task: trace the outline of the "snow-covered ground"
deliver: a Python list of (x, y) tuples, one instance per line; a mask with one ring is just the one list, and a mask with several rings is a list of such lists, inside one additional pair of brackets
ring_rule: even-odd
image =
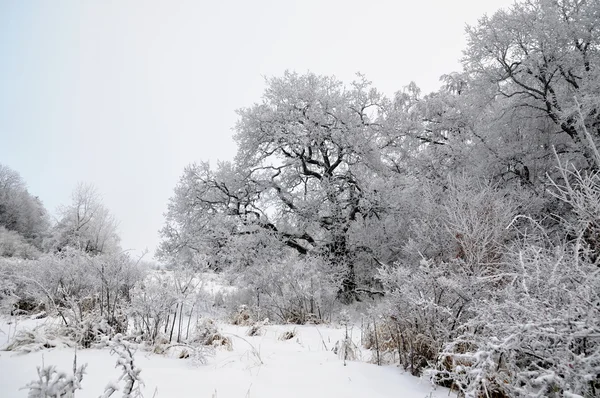
[[(139, 351), (135, 354), (136, 363), (142, 370), (141, 375), (145, 385), (142, 391), (145, 397), (215, 397), (222, 398), (259, 397), (263, 398), (290, 397), (314, 398), (319, 397), (404, 397), (409, 398), (448, 397), (448, 390), (439, 387), (434, 391), (428, 382), (414, 377), (393, 366), (377, 366), (366, 362), (370, 357), (369, 352), (362, 352), (363, 361), (353, 361), (344, 366), (342, 360), (331, 351), (336, 342), (344, 336), (344, 329), (324, 326), (273, 325), (265, 327), (263, 335), (250, 337), (246, 336), (247, 327), (219, 324), (223, 334), (233, 340), (233, 351), (219, 348), (206, 365), (198, 365), (189, 359), (181, 359)], [(27, 397), (27, 391), (19, 389), (36, 378), (36, 366), (54, 364), (58, 369), (69, 372), (72, 368), (74, 349), (60, 348), (24, 354), (0, 351), (0, 396), (4, 398)], [(89, 364), (82, 383), (83, 389), (76, 394), (78, 398), (99, 397), (108, 382), (117, 379), (120, 373), (115, 367), (116, 357), (111, 356), (108, 349), (89, 349), (77, 351), (78, 364)], [(4, 318), (0, 323), (0, 344), (4, 345), (12, 336), (15, 325)], [(17, 328), (31, 328), (44, 321), (19, 321)], [(284, 332), (295, 330), (296, 337), (283, 341), (279, 339)], [(361, 334), (354, 329), (353, 338), (358, 344)]]

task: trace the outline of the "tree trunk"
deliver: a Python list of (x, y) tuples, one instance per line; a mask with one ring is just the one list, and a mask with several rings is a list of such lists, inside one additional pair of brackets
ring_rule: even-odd
[(194, 302), (192, 305), (188, 319), (187, 325), (186, 336), (186, 340), (190, 339), (189, 338), (189, 331), (190, 327), (191, 319), (194, 309), (196, 303)]
[(180, 343), (181, 341), (181, 333), (182, 323), (183, 307), (184, 307), (183, 303), (180, 304), (179, 315), (178, 329), (177, 342)]
[(179, 304), (176, 304), (176, 306), (173, 317), (173, 321), (172, 324), (169, 338), (169, 342), (172, 342), (172, 340), (174, 329), (175, 323), (177, 316), (177, 312)]
[(350, 261), (347, 265), (347, 271), (342, 281), (340, 290), (338, 292), (338, 299), (345, 304), (349, 304), (355, 301), (359, 301), (357, 296), (356, 287), (356, 278), (354, 270), (354, 266)]
[(345, 304), (349, 304), (357, 300), (356, 287), (356, 277), (353, 263), (347, 244), (346, 233), (344, 232), (335, 236), (334, 237), (334, 241), (329, 245), (330, 255), (330, 260), (334, 266), (342, 266), (347, 269), (341, 283), (341, 285), (337, 295), (338, 300)]

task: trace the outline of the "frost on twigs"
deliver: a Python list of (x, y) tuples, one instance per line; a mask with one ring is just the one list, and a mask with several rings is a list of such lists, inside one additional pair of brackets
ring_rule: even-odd
[(34, 380), (21, 389), (29, 389), (28, 398), (54, 398), (58, 397), (67, 398), (74, 398), (76, 390), (81, 389), (81, 382), (85, 373), (86, 365), (77, 366), (77, 356), (75, 353), (73, 364), (73, 373), (69, 374), (57, 371), (55, 366), (42, 366), (37, 368), (38, 380)]
[(359, 354), (359, 349), (353, 341), (349, 338), (345, 338), (337, 341), (333, 348), (333, 352), (341, 359), (345, 361), (354, 361), (359, 359), (358, 352)]
[(448, 381), (466, 397), (489, 393), (508, 397), (533, 396), (556, 397), (569, 395), (587, 397), (597, 396), (600, 386), (600, 318), (597, 304), (600, 300), (600, 274), (596, 265), (585, 261), (573, 261), (574, 251), (562, 251), (560, 247), (545, 249), (531, 245), (516, 253), (512, 263), (514, 267), (496, 301), (480, 301), (476, 303), (481, 312), (460, 328), (461, 334), (446, 345), (439, 357), (437, 370), (430, 373), (436, 381)]
[(345, 334), (344, 338), (336, 342), (333, 351), (338, 357), (344, 361), (344, 366), (346, 366), (346, 361), (348, 360), (352, 361), (358, 359), (359, 348), (356, 345), (352, 340), (351, 335), (349, 332), (348, 328), (350, 321), (349, 315), (345, 309), (341, 314), (341, 323), (345, 328)]
[(119, 388), (118, 383), (124, 382), (123, 390), (123, 398), (136, 398), (143, 397), (140, 388), (143, 384), (142, 380), (140, 377), (141, 369), (137, 367), (134, 361), (134, 350), (132, 344), (122, 339), (121, 335), (117, 334), (113, 340), (111, 352), (118, 356), (116, 367), (120, 368), (122, 373), (117, 382), (109, 382), (100, 398), (107, 398), (113, 395)]
[(92, 348), (90, 347), (100, 348), (105, 345), (105, 341), (113, 336), (115, 332), (114, 328), (110, 326), (107, 320), (97, 314), (90, 313), (83, 317), (79, 320), (73, 319), (69, 326), (65, 328), (65, 335), (69, 336), (74, 341), (82, 348)]
[(191, 359), (195, 365), (203, 365), (207, 363), (209, 358), (215, 355), (215, 349), (222, 347), (229, 351), (233, 350), (231, 338), (224, 336), (212, 319), (206, 318), (197, 323), (195, 330), (190, 338), (183, 342), (179, 343), (169, 343), (168, 339), (159, 339), (154, 347), (154, 352), (158, 354), (163, 354), (182, 359)]
[[(480, 282), (491, 285), (489, 297), (472, 297), (471, 307), (478, 309), (469, 319), (456, 328), (457, 335), (446, 343), (439, 355), (436, 368), (429, 371), (433, 381), (451, 386), (467, 397), (489, 396), (508, 397), (597, 397), (600, 390), (600, 279), (596, 246), (597, 231), (594, 223), (600, 213), (600, 177), (595, 173), (586, 175), (570, 174), (564, 166), (558, 166), (563, 178), (562, 185), (554, 184), (553, 195), (573, 208), (575, 215), (561, 220), (563, 231), (567, 236), (564, 242), (556, 243), (545, 236), (526, 236), (507, 251), (502, 268), (494, 274), (479, 278)], [(541, 226), (534, 222), (536, 229), (541, 231)]]
[[(73, 374), (57, 371), (56, 366), (43, 366), (37, 368), (38, 379), (31, 382), (22, 389), (29, 389), (28, 398), (73, 398), (75, 395), (75, 391), (81, 389), (81, 384), (87, 365), (77, 366), (77, 354), (75, 354), (73, 364)], [(142, 397), (140, 388), (143, 384), (140, 375), (141, 371), (134, 362), (133, 347), (129, 342), (123, 340), (121, 335), (117, 334), (111, 343), (111, 352), (118, 355), (116, 367), (121, 368), (121, 375), (116, 382), (111, 381), (107, 385), (104, 392), (100, 397), (105, 398), (111, 397), (116, 391), (121, 390), (123, 398), (138, 398)], [(118, 386), (121, 382), (123, 385), (122, 389)]]

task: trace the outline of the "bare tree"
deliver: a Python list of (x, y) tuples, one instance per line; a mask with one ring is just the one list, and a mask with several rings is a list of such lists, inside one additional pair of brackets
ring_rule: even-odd
[(92, 185), (79, 183), (72, 194), (72, 200), (70, 204), (59, 209), (60, 219), (55, 228), (53, 245), (55, 250), (60, 250), (68, 246), (93, 254), (116, 252), (119, 248), (119, 237), (117, 233), (118, 223), (115, 218), (102, 203), (101, 198), (97, 191)]

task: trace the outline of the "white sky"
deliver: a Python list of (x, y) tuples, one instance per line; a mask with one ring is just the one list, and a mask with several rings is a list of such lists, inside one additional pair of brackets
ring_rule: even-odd
[(166, 204), (185, 165), (200, 160), (232, 159), (236, 151), (230, 135), (236, 120), (235, 110), (261, 100), (265, 76), (281, 75), (285, 69), (331, 75), (350, 83), (357, 71), (363, 73), (381, 90), (390, 95), (414, 80), (426, 93), (438, 88), (440, 75), (461, 69), (458, 61), (465, 46), (464, 26), (475, 23), (480, 16), (511, 4), (509, 0), (465, 1), (461, 0), (381, 1), (194, 1), (42, 1), (0, 0), (0, 162), (20, 172), (32, 193), (40, 197), (51, 212), (67, 201), (77, 181), (93, 183), (103, 195), (104, 202), (119, 219), (123, 248), (138, 251), (148, 248), (153, 254), (159, 240), (157, 232), (162, 225)]

